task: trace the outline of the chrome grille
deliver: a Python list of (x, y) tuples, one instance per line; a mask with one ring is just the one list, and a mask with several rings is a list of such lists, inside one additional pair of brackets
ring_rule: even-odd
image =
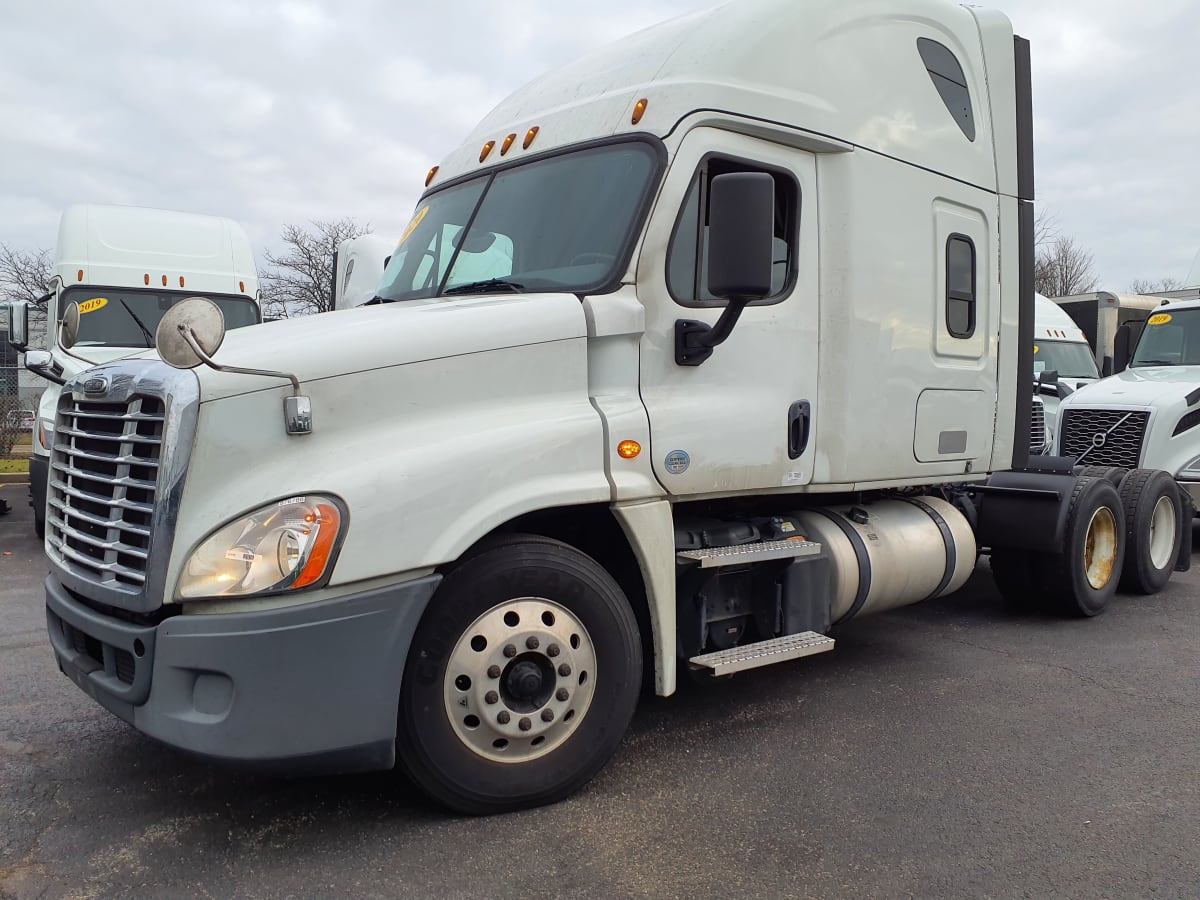
[(1149, 416), (1149, 411), (1108, 409), (1067, 408), (1060, 411), (1061, 419), (1059, 455), (1077, 458), (1082, 464), (1114, 466), (1133, 469), (1138, 467)]
[(47, 507), (47, 546), (60, 564), (79, 577), (120, 590), (140, 592), (145, 584), (166, 413), (163, 399), (137, 394), (120, 401), (84, 401), (65, 392), (60, 405), (52, 458)]
[(1044, 404), (1041, 399), (1035, 397), (1032, 402), (1030, 433), (1030, 453), (1037, 455), (1044, 454), (1047, 450), (1047, 439)]

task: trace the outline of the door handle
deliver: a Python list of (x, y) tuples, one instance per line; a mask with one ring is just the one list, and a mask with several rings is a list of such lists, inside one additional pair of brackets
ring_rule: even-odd
[(811, 414), (811, 406), (809, 401), (797, 401), (790, 406), (788, 414), (788, 438), (789, 458), (795, 459), (801, 456), (805, 451), (809, 438)]

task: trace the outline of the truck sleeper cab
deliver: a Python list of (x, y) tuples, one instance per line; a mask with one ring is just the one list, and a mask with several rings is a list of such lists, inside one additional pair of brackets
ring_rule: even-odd
[[(189, 349), (160, 343), (161, 357), (102, 365), (70, 383), (63, 404), (85, 395), (89, 379), (109, 379), (92, 401), (145, 429), (153, 464), (93, 476), (139, 493), (106, 501), (105, 531), (51, 549), (47, 621), (61, 668), (87, 692), (150, 736), (193, 752), (244, 763), (346, 770), (402, 765), (430, 795), (463, 812), (488, 813), (552, 802), (583, 786), (618, 748), (645, 679), (669, 696), (683, 672), (712, 677), (832, 649), (834, 629), (858, 615), (953, 593), (988, 546), (1002, 591), (1036, 595), (1076, 615), (1097, 615), (1111, 597), (1127, 551), (1125, 508), (1111, 479), (1075, 475), (1068, 460), (1028, 462), (1033, 354), (1033, 170), (1028, 48), (1001, 14), (924, 0), (882, 14), (874, 2), (745, 0), (664, 24), (538, 79), (502, 103), (433, 171), (370, 306), (221, 335), (199, 301), (169, 313), (159, 331), (215, 353), (211, 366)], [(1139, 509), (1174, 488), (1142, 479), (1129, 501)], [(282, 411), (301, 401), (311, 405), (311, 431), (299, 435)], [(95, 461), (64, 449), (51, 466), (67, 475)]]

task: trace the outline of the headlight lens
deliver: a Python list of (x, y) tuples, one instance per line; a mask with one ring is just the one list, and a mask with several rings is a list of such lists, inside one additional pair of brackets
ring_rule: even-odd
[(320, 582), (331, 568), (346, 518), (341, 502), (329, 496), (310, 495), (286, 499), (263, 507), (228, 524), (205, 539), (187, 561), (180, 579), (179, 595), (183, 599), (232, 597), (305, 588)]
[(1190, 480), (1200, 480), (1200, 457), (1196, 457), (1188, 462), (1177, 474), (1177, 478), (1182, 478)]
[(38, 440), (42, 447), (47, 450), (51, 449), (53, 445), (54, 433), (54, 424), (53, 420), (39, 417), (38, 421), (37, 434)]

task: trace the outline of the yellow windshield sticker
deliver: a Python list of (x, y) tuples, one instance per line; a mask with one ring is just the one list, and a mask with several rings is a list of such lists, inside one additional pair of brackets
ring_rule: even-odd
[(399, 249), (411, 235), (429, 211), (428, 205), (417, 212), (403, 233), (397, 244), (397, 249)]
[(1172, 315), (1165, 313), (1160, 313), (1151, 316), (1148, 320), (1148, 325), (1161, 325), (1169, 323), (1172, 319)]
[(79, 304), (79, 310), (81, 314), (93, 312), (106, 306), (108, 302), (107, 298), (101, 297), (97, 297), (84, 301)]
[(1035, 343), (1033, 350), (1034, 354), (1036, 355), (1039, 351), (1039, 347)]

